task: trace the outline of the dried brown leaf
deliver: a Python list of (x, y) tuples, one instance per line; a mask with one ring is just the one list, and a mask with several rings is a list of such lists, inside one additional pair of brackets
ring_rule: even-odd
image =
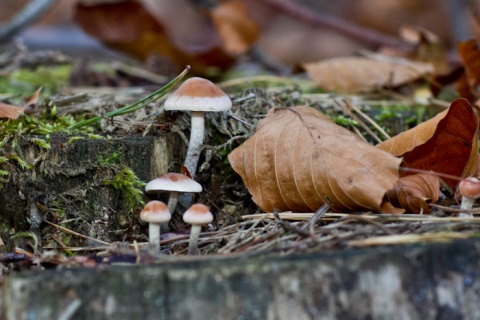
[(414, 62), (403, 59), (384, 61), (386, 60), (376, 60), (360, 57), (343, 57), (325, 60), (320, 62), (303, 64), (310, 76), (318, 86), (328, 91), (353, 92), (367, 91), (381, 87), (401, 85), (410, 82), (434, 71), (433, 65), (429, 63), (424, 63)]
[(242, 1), (236, 0), (232, 0), (221, 3), (213, 9), (210, 13), (212, 21), (217, 29), (219, 34), (223, 41), (226, 51), (234, 55), (239, 55), (248, 51), (259, 35), (259, 27), (248, 15), (245, 5)]
[(434, 203), (438, 200), (440, 193), (440, 183), (438, 177), (428, 174), (416, 174), (414, 175), (406, 176), (402, 177), (396, 182), (394, 187), (387, 192), (386, 196), (389, 202), (393, 204), (395, 207), (404, 208), (407, 212), (418, 213), (422, 212), (426, 214), (430, 213), (429, 203)]
[(0, 103), (0, 118), (14, 119), (18, 118), (21, 112), (23, 112), (24, 108), (8, 104), (2, 103)]
[(371, 210), (381, 212), (383, 198), (387, 190), (391, 189), (398, 177), (398, 167), (401, 160), (366, 143), (349, 131), (335, 124), (315, 109), (303, 106), (283, 109), (272, 109), (258, 125), (256, 133), (245, 142), (230, 153), (228, 158), (233, 168), (241, 177), (252, 195), (255, 202), (263, 211), (271, 211), (275, 209), (303, 212), (314, 211), (327, 202), (333, 210), (340, 211)]
[[(440, 113), (433, 118), (420, 124), (414, 128), (401, 133), (375, 146), (398, 157), (403, 157), (402, 166), (406, 167), (435, 172), (461, 177), (472, 176), (478, 169), (478, 143), (477, 132), (479, 123), (477, 117), (469, 103), (466, 99), (456, 99), (447, 110)], [(459, 180), (443, 177), (444, 181), (454, 189)], [(412, 173), (402, 171), (402, 175), (407, 175)]]

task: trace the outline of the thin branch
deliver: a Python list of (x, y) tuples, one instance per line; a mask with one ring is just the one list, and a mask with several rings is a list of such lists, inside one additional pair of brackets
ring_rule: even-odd
[(32, 1), (27, 5), (16, 15), (8, 22), (0, 27), (0, 42), (4, 42), (8, 40), (21, 30), (25, 28), (43, 15), (57, 0), (35, 0), (37, 1)]
[(292, 17), (310, 24), (326, 27), (337, 31), (349, 37), (363, 41), (371, 45), (381, 46), (384, 45), (397, 48), (408, 51), (413, 49), (414, 46), (399, 39), (380, 32), (357, 25), (345, 20), (323, 13), (319, 12), (298, 4), (297, 2), (280, 0), (261, 0), (266, 4)]

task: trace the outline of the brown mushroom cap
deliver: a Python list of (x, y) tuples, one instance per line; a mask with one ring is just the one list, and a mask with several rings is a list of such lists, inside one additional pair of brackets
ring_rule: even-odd
[(184, 222), (189, 224), (196, 225), (200, 225), (207, 224), (213, 221), (213, 216), (208, 207), (202, 204), (194, 204), (184, 213), (183, 218)]
[(169, 221), (171, 219), (171, 215), (166, 205), (160, 201), (154, 200), (147, 203), (143, 209), (140, 215), (141, 220), (145, 221), (149, 223), (160, 223)]
[(462, 180), (459, 185), (459, 190), (462, 195), (462, 196), (470, 198), (475, 199), (480, 197), (480, 180), (474, 177), (469, 177)]
[(154, 193), (160, 191), (188, 192), (192, 193), (195, 192), (202, 192), (203, 188), (200, 184), (187, 176), (179, 173), (167, 173), (147, 183), (145, 187), (146, 193)]
[(229, 97), (219, 88), (209, 80), (198, 77), (193, 77), (182, 83), (182, 84), (176, 91), (167, 98), (164, 105), (165, 110), (173, 110), (213, 112), (226, 111), (231, 109), (232, 103)]

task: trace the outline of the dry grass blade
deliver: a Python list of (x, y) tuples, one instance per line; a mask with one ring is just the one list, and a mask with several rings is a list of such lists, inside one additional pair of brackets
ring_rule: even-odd
[(63, 231), (82, 238), (99, 243), (105, 245), (110, 246), (111, 244), (107, 242), (87, 236), (84, 235), (71, 230), (61, 226), (45, 220), (44, 222), (50, 225)]
[(466, 239), (475, 235), (471, 233), (447, 232), (438, 232), (440, 233), (422, 234), (408, 234), (398, 235), (382, 236), (372, 237), (365, 239), (348, 241), (348, 245), (354, 247), (378, 246), (381, 245), (406, 244), (412, 243), (427, 242), (444, 242), (449, 241), (455, 239)]

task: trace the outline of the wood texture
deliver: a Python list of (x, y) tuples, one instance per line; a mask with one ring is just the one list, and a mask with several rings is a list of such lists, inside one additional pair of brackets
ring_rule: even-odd
[(480, 319), (480, 313), (480, 240), (463, 240), (450, 243), (374, 248), (307, 255), (239, 257), (205, 257), (190, 261), (166, 262), (157, 265), (121, 266), (92, 269), (67, 269), (52, 271), (23, 273), (8, 277), (3, 286), (1, 311), (4, 319), (57, 319), (71, 307), (77, 305), (71, 317), (76, 319), (279, 319)]

